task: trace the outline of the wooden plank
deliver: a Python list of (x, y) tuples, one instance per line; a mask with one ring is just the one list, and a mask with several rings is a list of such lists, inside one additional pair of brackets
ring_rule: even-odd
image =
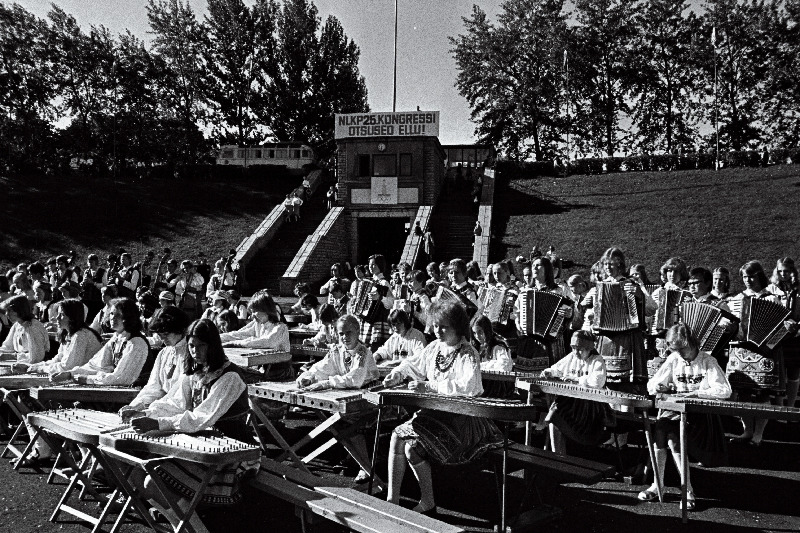
[(317, 487), (315, 491), (358, 506), (364, 509), (370, 514), (383, 517), (396, 522), (401, 526), (410, 528), (421, 533), (461, 533), (464, 529), (421, 514), (366, 494), (351, 488), (335, 487)]
[(342, 478), (324, 478), (308, 473), (286, 464), (278, 462), (266, 457), (261, 457), (261, 470), (286, 479), (295, 483), (312, 489), (319, 486), (335, 486), (350, 487), (352, 484)]
[[(549, 476), (560, 479), (564, 482), (577, 482), (585, 484), (593, 484), (599, 481), (604, 477), (613, 473), (615, 469), (613, 466), (568, 456), (564, 456), (522, 445), (515, 445), (508, 450), (508, 459), (513, 463), (521, 463), (524, 467)], [(502, 457), (502, 448), (491, 452), (494, 457), (498, 459)]]

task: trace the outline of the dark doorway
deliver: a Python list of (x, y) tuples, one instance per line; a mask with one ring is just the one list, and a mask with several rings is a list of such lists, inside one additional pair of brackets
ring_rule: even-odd
[(382, 254), (386, 259), (388, 265), (396, 264), (400, 259), (407, 235), (405, 225), (409, 219), (405, 217), (392, 218), (388, 217), (366, 217), (358, 219), (358, 264), (366, 264), (370, 256), (376, 254)]

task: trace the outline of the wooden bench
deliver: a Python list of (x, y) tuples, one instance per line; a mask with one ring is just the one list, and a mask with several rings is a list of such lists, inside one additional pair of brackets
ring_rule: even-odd
[[(519, 503), (520, 511), (535, 493), (537, 502), (534, 507), (518, 514), (508, 522), (507, 531), (520, 532), (540, 527), (543, 522), (557, 519), (562, 512), (558, 509), (544, 504), (536, 488), (535, 482), (538, 474), (558, 483), (579, 483), (587, 485), (594, 484), (605, 478), (613, 475), (616, 470), (613, 466), (577, 457), (562, 455), (530, 446), (509, 442), (507, 458), (509, 472), (521, 469), (525, 471), (525, 490)], [(498, 489), (498, 500), (500, 500), (501, 468), (503, 453), (502, 448), (489, 452), (488, 456), (494, 463)]]
[(262, 457), (261, 467), (255, 478), (250, 481), (250, 485), (259, 490), (295, 505), (297, 514), (301, 521), (302, 531), (306, 533), (313, 522), (313, 517), (322, 517), (356, 532), (368, 533), (461, 533), (463, 529), (368, 495), (336, 481), (311, 475), (291, 467)]

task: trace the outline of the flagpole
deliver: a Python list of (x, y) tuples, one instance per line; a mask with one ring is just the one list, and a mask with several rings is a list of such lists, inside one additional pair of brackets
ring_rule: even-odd
[(393, 93), (393, 112), (397, 111), (396, 110), (396, 98), (397, 90), (396, 92), (397, 76), (397, 45), (398, 23), (398, 0), (395, 0), (395, 16), (394, 39), (394, 70)]
[(715, 171), (719, 171), (719, 136), (718, 113), (718, 84), (717, 61), (716, 29), (714, 25), (712, 32), (712, 40), (714, 56), (714, 115), (715, 137), (716, 142), (715, 157)]
[(569, 94), (569, 79), (568, 58), (567, 51), (565, 48), (564, 53), (563, 65), (565, 80), (565, 100), (567, 124), (566, 133), (566, 160), (564, 163), (564, 173), (566, 176), (567, 168), (570, 158), (570, 132), (571, 126), (570, 117)]

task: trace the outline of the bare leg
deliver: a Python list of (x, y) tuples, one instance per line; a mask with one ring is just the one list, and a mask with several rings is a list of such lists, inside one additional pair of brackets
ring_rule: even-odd
[(748, 441), (752, 439), (754, 434), (755, 426), (755, 419), (752, 417), (742, 417), (743, 433), (739, 436), (734, 438), (734, 440), (742, 442)]
[(768, 421), (768, 419), (754, 419), (753, 434), (751, 442), (756, 445), (760, 444), (763, 438), (763, 434)]
[(786, 398), (785, 405), (789, 407), (794, 407), (798, 396), (798, 391), (800, 388), (800, 368), (795, 369), (791, 369), (789, 378), (786, 385)]
[(555, 453), (563, 455), (566, 455), (566, 445), (564, 437), (560, 430), (553, 424), (551, 423), (549, 427), (551, 446), (551, 450)]
[(417, 479), (420, 487), (421, 496), (419, 504), (413, 510), (419, 512), (425, 512), (435, 508), (435, 504), (430, 462), (426, 461), (412, 448), (410, 444), (406, 444), (405, 449), (409, 464)]
[(387, 501), (398, 504), (400, 497), (400, 489), (406, 469), (406, 458), (404, 452), (404, 441), (393, 433), (390, 440), (388, 482)]

